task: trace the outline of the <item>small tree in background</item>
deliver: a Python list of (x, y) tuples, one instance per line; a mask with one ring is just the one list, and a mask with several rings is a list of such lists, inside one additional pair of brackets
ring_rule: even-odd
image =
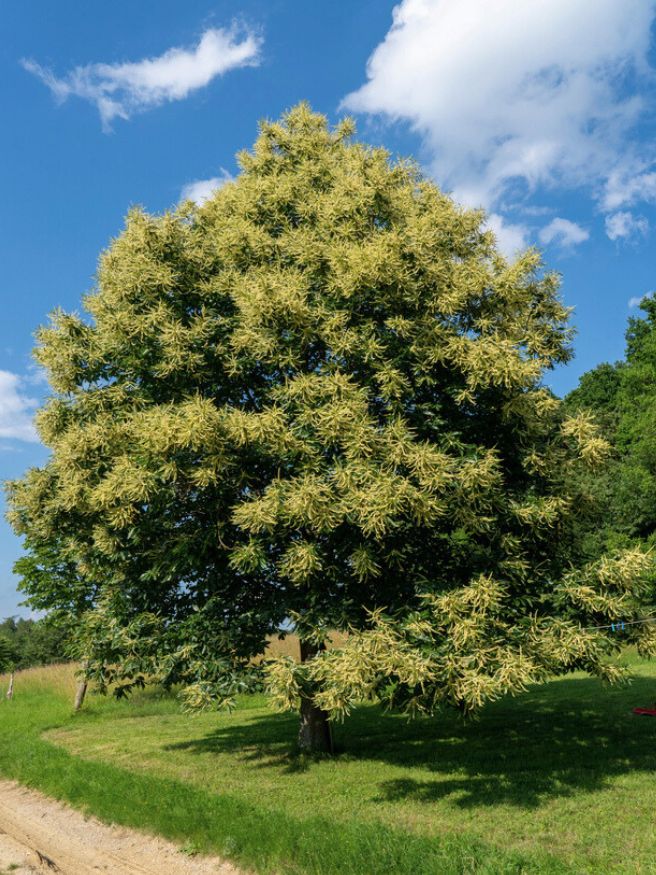
[(18, 654), (14, 645), (9, 639), (4, 636), (0, 636), (0, 672), (9, 673), (9, 682), (6, 694), (6, 698), (10, 700), (13, 698), (14, 690), (14, 675), (18, 659)]
[[(47, 613), (47, 618), (38, 622), (18, 620), (16, 631), (21, 657), (20, 667), (75, 659), (82, 665), (74, 699), (74, 710), (79, 712), (85, 699), (88, 686), (86, 674), (88, 663), (82, 641), (81, 620), (85, 613), (94, 606), (97, 592), (93, 579), (84, 578), (78, 573), (76, 564), (68, 549), (69, 539), (59, 529), (53, 528), (45, 532), (35, 533), (26, 539), (24, 553), (14, 564), (14, 573), (19, 576), (19, 589), (28, 594), (30, 607)], [(29, 634), (21, 636), (21, 630), (26, 628), (29, 623)]]
[[(94, 606), (80, 628), (92, 654), (89, 671), (104, 682), (145, 683), (155, 677), (182, 682), (193, 708), (229, 701), (249, 661), (287, 619), (301, 638), (301, 663), (280, 660), (269, 666), (269, 684), (279, 703), (301, 708), (301, 746), (329, 749), (328, 715), (344, 713), (360, 697), (380, 698), (411, 711), (451, 703), (466, 711), (551, 672), (582, 668), (612, 678), (614, 639), (588, 627), (640, 615), (647, 559), (639, 552), (578, 571), (577, 519), (587, 511), (576, 490), (575, 470), (603, 462), (608, 449), (588, 416), (564, 418), (559, 401), (542, 385), (543, 372), (570, 358), (568, 314), (558, 297), (558, 282), (531, 249), (510, 264), (499, 252), (481, 214), (458, 206), (408, 162), (392, 162), (387, 152), (354, 142), (349, 120), (334, 129), (302, 104), (277, 123), (264, 123), (253, 150), (240, 156), (242, 173), (199, 208), (189, 203), (158, 218), (136, 209), (101, 261), (96, 291), (85, 299), (85, 318), (59, 313), (39, 335), (38, 360), (48, 372), (54, 393), (39, 415), (39, 434), (52, 451), (49, 463), (10, 485), (11, 520), (33, 547), (57, 537), (57, 553), (74, 568)], [(31, 599), (41, 598), (47, 585), (52, 608), (61, 602), (51, 584), (32, 579), (23, 584)], [(323, 644), (332, 628), (351, 632), (345, 648), (325, 652)], [(628, 636), (646, 650), (655, 642), (650, 629), (634, 626)]]

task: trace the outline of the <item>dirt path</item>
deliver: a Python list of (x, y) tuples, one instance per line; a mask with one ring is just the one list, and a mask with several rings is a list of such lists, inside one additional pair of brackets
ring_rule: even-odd
[(0, 874), (23, 875), (48, 872), (52, 875), (98, 875), (103, 872), (112, 875), (239, 875), (239, 870), (218, 858), (186, 856), (174, 845), (164, 840), (120, 827), (108, 826), (71, 808), (12, 782), (0, 781)]

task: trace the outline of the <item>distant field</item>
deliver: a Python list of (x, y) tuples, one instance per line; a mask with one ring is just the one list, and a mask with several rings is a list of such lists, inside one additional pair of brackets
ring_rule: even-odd
[(656, 700), (656, 665), (635, 662), (636, 680), (630, 687), (611, 689), (577, 674), (490, 706), (476, 723), (463, 724), (454, 714), (411, 723), (364, 706), (336, 731), (338, 757), (311, 760), (294, 754), (295, 716), (271, 713), (263, 697), (247, 697), (234, 714), (184, 716), (173, 699), (151, 691), (124, 703), (92, 697), (84, 713), (71, 715), (72, 666), (34, 670), (18, 675), (15, 702), (0, 704), (0, 772), (81, 806), (106, 819), (157, 831), (194, 849), (215, 851), (260, 872), (368, 875), (372, 873), (656, 873), (656, 758), (654, 754), (655, 719), (633, 717), (631, 707)]
[[(297, 635), (291, 634), (282, 639), (275, 637), (269, 637), (266, 656), (291, 656), (298, 660), (300, 659), (300, 647)], [(327, 644), (328, 648), (332, 646), (339, 646), (342, 642), (346, 640), (346, 635), (339, 632), (332, 632)]]

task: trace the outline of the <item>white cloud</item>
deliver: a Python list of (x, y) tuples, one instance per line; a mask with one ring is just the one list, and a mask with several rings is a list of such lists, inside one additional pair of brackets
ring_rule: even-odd
[(499, 213), (492, 213), (487, 216), (486, 223), (486, 227), (494, 233), (499, 248), (506, 257), (511, 258), (526, 247), (528, 244), (529, 229), (523, 225), (508, 223)]
[(611, 174), (607, 182), (603, 200), (603, 207), (607, 210), (614, 210), (624, 206), (629, 206), (639, 201), (656, 201), (656, 172), (644, 172), (644, 168), (639, 169), (634, 166), (621, 168)]
[(24, 395), (22, 391), (22, 379), (17, 375), (8, 371), (0, 370), (0, 438), (11, 439), (34, 442), (39, 440), (32, 421), (33, 411), (37, 405), (37, 401)]
[(556, 217), (548, 224), (541, 229), (539, 233), (539, 238), (541, 243), (546, 246), (554, 242), (565, 248), (570, 248), (589, 239), (589, 232), (577, 224), (564, 218)]
[(384, 115), (391, 120), (406, 120), (422, 136), (435, 178), (465, 204), (498, 209), (502, 198), (520, 185), (529, 192), (540, 185), (574, 187), (589, 185), (600, 198), (613, 175), (629, 189), (638, 169), (648, 176), (653, 155), (639, 158), (630, 146), (630, 130), (648, 106), (640, 96), (625, 97), (620, 90), (630, 75), (646, 80), (650, 71), (647, 60), (651, 26), (656, 10), (656, 0), (496, 0), (492, 5), (486, 0), (403, 0), (394, 10), (392, 27), (369, 59), (366, 83), (342, 102), (351, 111)]
[(513, 207), (519, 210), (523, 214), (530, 217), (541, 217), (553, 214), (554, 211), (552, 207), (536, 205), (518, 204)]
[(631, 297), (628, 302), (629, 308), (634, 308), (639, 306), (643, 303), (646, 303), (648, 299), (653, 299), (656, 294), (656, 292), (652, 291), (648, 291), (642, 296)]
[(191, 200), (200, 205), (210, 198), (213, 193), (233, 178), (229, 172), (221, 168), (221, 175), (219, 176), (193, 181), (185, 185), (181, 191), (180, 200)]
[(39, 77), (51, 90), (60, 102), (74, 95), (87, 100), (97, 106), (104, 129), (109, 130), (114, 118), (128, 119), (134, 114), (168, 102), (185, 98), (193, 91), (208, 85), (214, 78), (236, 68), (257, 65), (262, 40), (252, 32), (239, 33), (234, 27), (229, 29), (207, 29), (194, 49), (172, 48), (157, 57), (139, 61), (113, 64), (97, 63), (76, 67), (61, 78), (32, 60), (22, 60), (24, 68)]
[(610, 240), (615, 240), (629, 238), (635, 235), (646, 235), (649, 228), (649, 224), (646, 218), (641, 216), (635, 217), (631, 212), (625, 211), (619, 211), (606, 217), (605, 223), (606, 233)]

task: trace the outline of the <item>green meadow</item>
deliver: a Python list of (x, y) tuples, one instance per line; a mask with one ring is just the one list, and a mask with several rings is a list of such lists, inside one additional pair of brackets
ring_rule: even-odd
[(474, 723), (450, 714), (412, 722), (365, 706), (335, 729), (337, 756), (311, 759), (294, 752), (296, 716), (272, 712), (263, 696), (245, 697), (233, 714), (184, 715), (174, 697), (149, 690), (124, 703), (92, 695), (81, 714), (72, 714), (73, 669), (67, 666), (32, 670), (17, 675), (15, 701), (0, 703), (0, 772), (105, 819), (168, 836), (191, 853), (218, 853), (253, 871), (264, 873), (531, 873), (646, 873), (656, 871), (654, 719), (634, 717), (630, 708), (656, 699), (656, 665), (635, 661), (633, 684), (612, 689), (582, 675), (572, 675), (488, 706)]

